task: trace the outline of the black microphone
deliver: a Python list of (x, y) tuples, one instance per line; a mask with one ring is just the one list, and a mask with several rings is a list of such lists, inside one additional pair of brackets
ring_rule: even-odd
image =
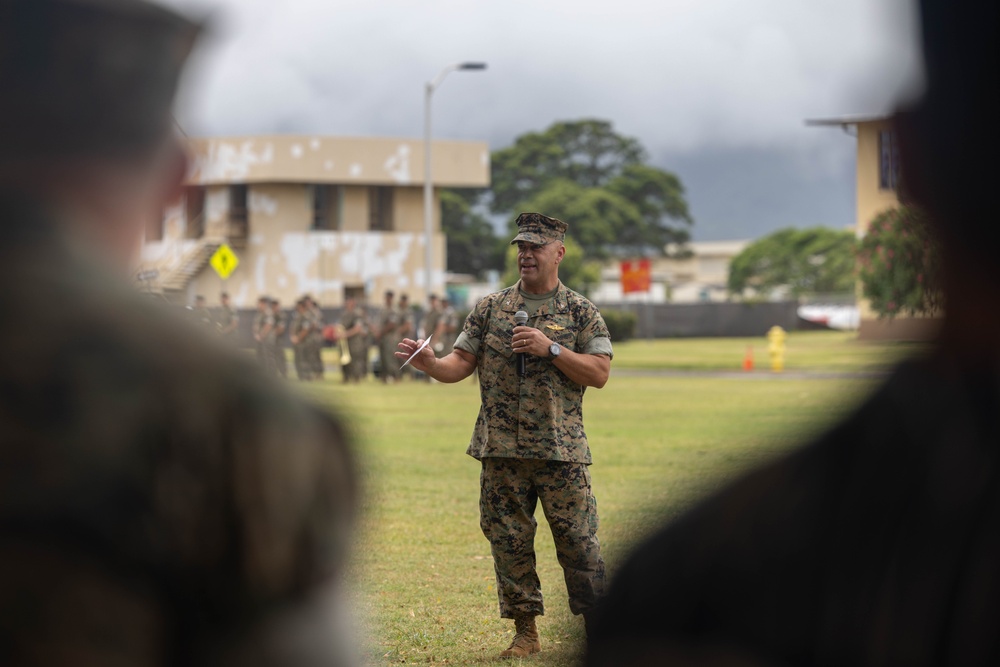
[[(517, 353), (517, 372), (520, 377), (525, 377), (526, 373), (526, 355), (523, 353)], [(528, 315), (524, 310), (520, 310), (515, 313), (514, 318), (515, 324), (518, 326), (526, 326), (528, 319)]]

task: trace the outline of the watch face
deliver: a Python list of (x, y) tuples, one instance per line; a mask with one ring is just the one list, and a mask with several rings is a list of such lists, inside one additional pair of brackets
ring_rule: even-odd
[(550, 354), (554, 357), (560, 355), (560, 349), (558, 343), (552, 343), (549, 348)]

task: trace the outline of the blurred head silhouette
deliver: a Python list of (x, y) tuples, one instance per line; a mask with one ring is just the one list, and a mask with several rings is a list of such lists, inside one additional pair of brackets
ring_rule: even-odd
[(73, 223), (74, 228), (124, 266), (138, 249), (144, 218), (161, 213), (164, 204), (177, 196), (187, 161), (172, 132), (171, 106), (183, 65), (198, 35), (199, 27), (172, 13), (138, 0), (5, 0), (0, 5), (0, 86), (5, 94), (0, 110), (0, 189), (6, 196), (43, 203), (55, 218)]

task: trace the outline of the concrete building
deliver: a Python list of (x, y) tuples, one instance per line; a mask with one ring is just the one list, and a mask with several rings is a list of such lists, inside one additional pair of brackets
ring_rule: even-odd
[(640, 302), (661, 303), (689, 303), (720, 302), (728, 300), (727, 285), (730, 261), (748, 245), (748, 240), (692, 242), (685, 246), (690, 253), (682, 257), (660, 257), (651, 259), (652, 285), (649, 293), (622, 294), (620, 262), (616, 260), (605, 265), (602, 270), (602, 284), (590, 294), (594, 301), (604, 304)]
[[(873, 115), (869, 116), (853, 116), (805, 121), (808, 125), (839, 127), (856, 139), (856, 218), (855, 227), (858, 239), (864, 236), (872, 220), (881, 212), (898, 207), (900, 203), (897, 192), (900, 176), (900, 158), (896, 134), (887, 116)], [(860, 298), (860, 285), (858, 304), (860, 312), (859, 337), (871, 339), (925, 339), (935, 332), (938, 322), (935, 318), (922, 318), (900, 317), (890, 320), (879, 319), (865, 299)]]
[[(251, 308), (259, 295), (272, 295), (288, 305), (302, 293), (310, 293), (325, 306), (340, 306), (348, 294), (380, 303), (383, 290), (408, 293), (412, 303), (424, 303), (428, 291), (425, 281), (425, 241), (423, 205), (424, 150), (422, 140), (291, 136), (256, 136), (190, 140), (193, 162), (182, 201), (148, 226), (138, 271), (148, 279), (145, 286), (181, 303), (191, 303), (195, 294), (205, 294), (211, 303), (222, 288), (231, 294), (235, 307)], [(486, 188), (490, 181), (489, 149), (485, 142), (434, 141), (432, 154), (434, 187)], [(433, 252), (432, 291), (443, 291), (445, 281), (445, 240), (440, 227), (440, 204), (435, 194), (432, 242)], [(234, 250), (240, 264), (225, 282), (209, 266), (209, 258), (225, 242)]]

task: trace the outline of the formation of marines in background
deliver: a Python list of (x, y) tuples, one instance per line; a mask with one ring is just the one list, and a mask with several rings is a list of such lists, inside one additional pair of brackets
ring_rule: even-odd
[[(418, 320), (406, 294), (396, 297), (392, 291), (386, 291), (382, 308), (371, 314), (353, 295), (347, 298), (336, 324), (327, 324), (318, 303), (308, 294), (299, 298), (290, 313), (283, 310), (278, 299), (260, 296), (250, 331), (258, 363), (270, 374), (288, 378), (288, 363), (285, 351), (287, 340), (292, 345), (294, 374), (301, 381), (323, 380), (325, 369), (321, 350), (328, 345), (336, 348), (334, 358), (339, 361), (344, 382), (362, 382), (372, 370), (383, 383), (392, 383), (413, 372), (409, 367), (403, 369), (394, 354), (400, 340), (417, 335), (422, 338), (432, 337), (431, 346), (439, 357), (450, 352), (458, 334), (458, 314), (447, 297), (430, 296), (428, 305)], [(200, 328), (238, 345), (239, 313), (232, 307), (229, 294), (222, 292), (218, 308), (210, 309), (205, 298), (199, 295), (188, 313)], [(377, 363), (369, 363), (371, 347), (377, 350)]]

